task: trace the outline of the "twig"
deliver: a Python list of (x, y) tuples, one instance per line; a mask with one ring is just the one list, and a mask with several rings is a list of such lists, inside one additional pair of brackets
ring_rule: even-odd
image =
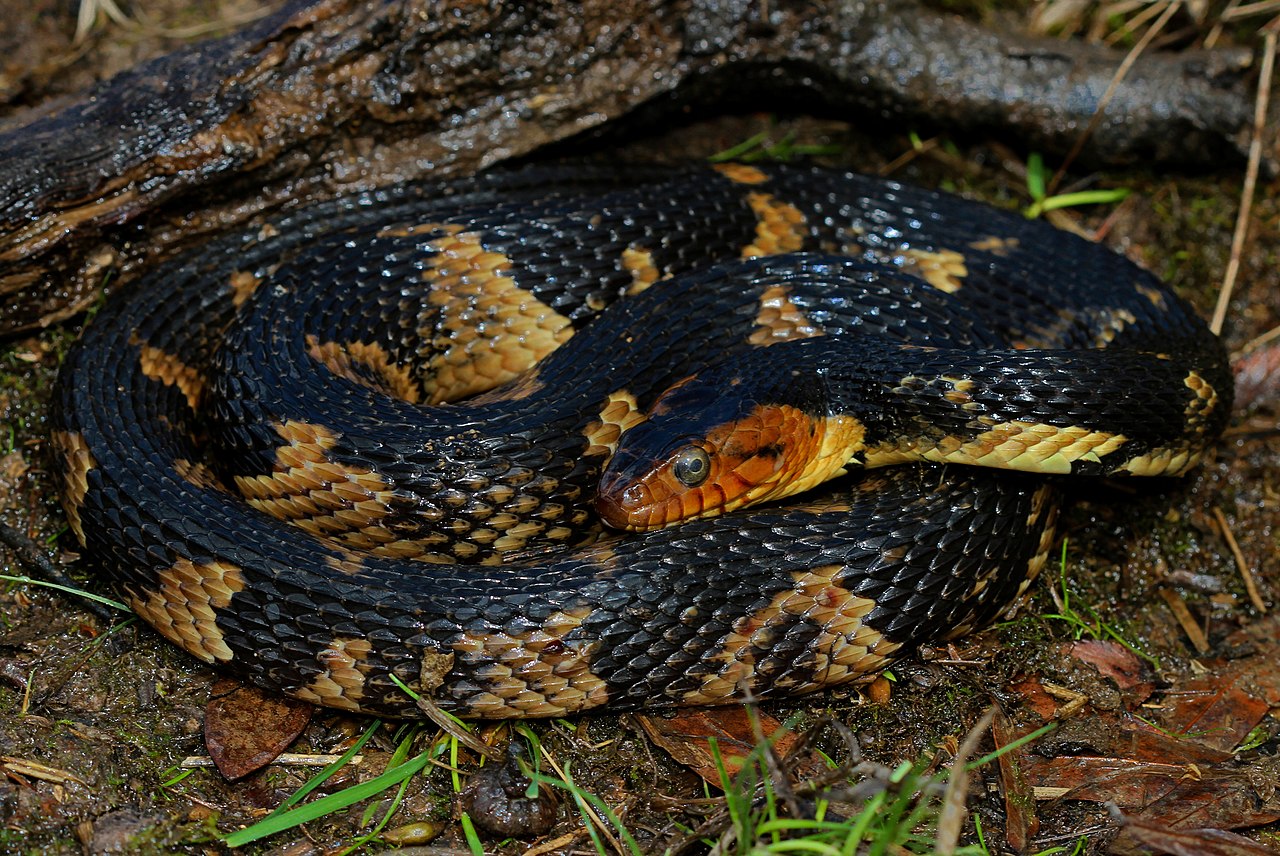
[[(19, 562), (25, 566), (33, 576), (68, 589), (76, 589), (76, 585), (43, 551), (38, 544), (25, 534), (0, 521), (0, 543), (10, 548)], [(82, 607), (108, 626), (114, 622), (117, 617), (113, 611), (105, 606), (90, 600), (83, 603)]]
[(1253, 575), (1237, 542), (1224, 514), (1220, 509), (1215, 507), (1213, 511), (1222, 533), (1232, 553), (1238, 569), (1242, 576), (1251, 601), (1260, 614), (1266, 614), (1268, 610), (1259, 592)]
[(499, 754), (496, 748), (486, 744), (473, 734), (462, 727), (457, 721), (453, 719), (429, 698), (422, 696), (414, 699), (417, 709), (421, 712), (439, 728), (460, 743), (488, 760), (495, 761), (499, 759)]
[(113, 0), (81, 0), (78, 8), (76, 28), (72, 43), (78, 45), (86, 39), (97, 23), (100, 13), (119, 26), (128, 27), (134, 24)]
[(1102, 119), (1106, 107), (1133, 65), (1149, 44), (1156, 37), (1179, 7), (1180, 3), (1170, 2), (1161, 16), (1143, 35), (1121, 62), (1093, 113), (1087, 126), (1075, 142), (1051, 181), (1047, 192), (1049, 196), (1056, 192), (1068, 168), (1080, 154)]
[[(342, 759), (342, 755), (322, 754), (288, 753), (281, 753), (270, 762), (274, 765), (312, 767), (324, 767)], [(213, 759), (207, 756), (186, 756), (178, 765), (181, 769), (215, 767)], [(351, 757), (348, 761), (352, 766), (357, 766), (363, 763), (364, 756), (358, 754)]]
[(939, 137), (932, 137), (912, 146), (879, 169), (879, 174), (883, 176), (890, 176), (921, 155), (938, 146)]
[(542, 843), (529, 849), (524, 852), (524, 856), (541, 856), (548, 853), (561, 853), (566, 852), (566, 847), (579, 837), (580, 832), (571, 832)]
[[(584, 828), (587, 822), (593, 822), (598, 830), (604, 837), (616, 853), (627, 853), (621, 843), (612, 832), (608, 823), (584, 800), (580, 804), (580, 810), (585, 815), (584, 822)], [(555, 758), (541, 743), (538, 748), (542, 757), (562, 781), (569, 781), (563, 769)]]
[[(1103, 42), (1110, 46), (1114, 46), (1122, 40), (1135, 35), (1138, 29), (1151, 19), (1169, 8), (1167, 5), (1163, 11), (1159, 5), (1154, 3), (1126, 20), (1111, 33)], [(1171, 2), (1169, 6), (1177, 7), (1181, 2)]]
[(1222, 20), (1234, 20), (1246, 17), (1280, 11), (1280, 0), (1260, 0), (1246, 6), (1235, 8), (1228, 7), (1221, 15)]
[(1238, 274), (1250, 217), (1262, 155), (1263, 139), (1276, 51), (1276, 34), (1274, 30), (1267, 30), (1264, 35), (1264, 50), (1255, 105), (1254, 124), (1246, 172), (1229, 261), (1211, 324), (1211, 330), (1216, 334), (1220, 334), (1230, 300)]
[(1162, 587), (1158, 591), (1198, 653), (1203, 655), (1209, 651), (1209, 644), (1208, 639), (1179, 593), (1171, 589)]
[(1266, 344), (1280, 337), (1280, 324), (1253, 338), (1243, 345), (1232, 358), (1238, 358), (1249, 354)]
[(11, 771), (28, 777), (63, 785), (70, 782), (88, 786), (85, 781), (72, 773), (56, 768), (48, 766), (33, 760), (9, 756), (0, 756), (0, 767), (5, 768), (6, 772)]
[(761, 725), (758, 708), (754, 702), (749, 702), (746, 707), (755, 745), (763, 746), (762, 760), (772, 782), (775, 794), (781, 799), (792, 817), (800, 817), (801, 813), (794, 789), (792, 788), (786, 765), (778, 755), (774, 742), (765, 735)]
[(1224, 28), (1224, 23), (1236, 10), (1243, 0), (1231, 0), (1218, 16), (1205, 39), (1204, 38), (1203, 47), (1208, 49), (1213, 47), (1221, 36)]
[(967, 793), (970, 781), (966, 766), (969, 759), (976, 751), (983, 736), (991, 726), (996, 712), (994, 707), (988, 709), (968, 733), (962, 742), (952, 762), (937, 826), (935, 850), (941, 856), (948, 856), (955, 852), (967, 813)]
[(263, 18), (273, 10), (270, 4), (264, 5), (202, 23), (178, 27), (165, 27), (157, 24), (143, 11), (139, 10), (137, 25), (139, 30), (145, 34), (175, 39), (191, 39), (212, 33), (227, 30), (241, 26)]

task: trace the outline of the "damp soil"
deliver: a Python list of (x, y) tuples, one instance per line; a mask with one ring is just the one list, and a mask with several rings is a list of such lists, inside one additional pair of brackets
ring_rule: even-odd
[[(1198, 671), (1202, 659), (1161, 593), (1176, 591), (1214, 646), (1235, 630), (1260, 620), (1222, 533), (1217, 511), (1236, 538), (1265, 605), (1280, 605), (1280, 446), (1277, 389), (1266, 390), (1239, 412), (1215, 454), (1186, 479), (1146, 484), (1103, 482), (1073, 486), (1063, 529), (1066, 545), (1062, 575), (1055, 563), (1001, 626), (899, 664), (888, 694), (873, 701), (854, 689), (766, 707), (766, 711), (799, 731), (829, 716), (849, 725), (867, 757), (891, 766), (951, 747), (993, 702), (1017, 708), (1015, 686), (1032, 677), (1089, 697), (1081, 716), (1119, 704), (1114, 686), (1062, 657), (1062, 643), (1075, 638), (1075, 627), (1049, 616), (1062, 612), (1061, 592), (1156, 664), (1146, 666), (1157, 685), (1172, 686)], [(183, 768), (184, 759), (205, 755), (201, 725), (215, 675), (121, 612), (112, 626), (85, 612), (81, 600), (36, 586), (5, 583), (0, 595), (0, 853), (219, 853), (217, 836), (260, 817), (305, 781), (309, 769), (274, 765), (232, 784), (208, 767)], [(913, 127), (853, 125), (798, 116), (735, 115), (579, 144), (580, 154), (679, 161), (709, 156), (762, 132), (772, 140), (823, 147), (822, 162), (874, 172), (892, 167), (894, 177), (1016, 208), (1026, 205), (1025, 153), (993, 141), (912, 141)], [(1063, 211), (1065, 224), (1102, 234), (1106, 243), (1156, 271), (1209, 316), (1227, 263), (1242, 178), (1239, 173), (1188, 175), (1138, 169), (1067, 176), (1082, 186), (1131, 188), (1131, 196), (1117, 207)], [(146, 27), (111, 25), (75, 46), (73, 5), (42, 0), (20, 6), (7, 0), (6, 62), (0, 74), (0, 109), (59, 104), (105, 74), (174, 45), (176, 31), (254, 14), (248, 3), (148, 3)], [(44, 544), (86, 589), (108, 594), (76, 559), (48, 472), (47, 407), (59, 360), (85, 318), (0, 346), (0, 518)], [(632, 717), (592, 717), (532, 725), (545, 747), (579, 783), (618, 811), (645, 849), (660, 851), (681, 825), (697, 826), (697, 813), (683, 805), (704, 795), (702, 781), (651, 742)], [(1251, 235), (1224, 333), (1233, 353), (1280, 321), (1280, 181), (1260, 186)], [(402, 844), (431, 839), (430, 847), (463, 850), (454, 784), (445, 770), (412, 779), (390, 827), (400, 831)], [(244, 850), (302, 855), (340, 852), (367, 828), (367, 802)], [(1041, 804), (1034, 850), (1086, 834), (1089, 852), (1103, 852), (1108, 812), (1097, 804), (1068, 801)], [(343, 748), (368, 722), (318, 710), (291, 752), (324, 753)], [(1003, 809), (992, 774), (986, 773), (969, 800), (991, 843), (1001, 840)], [(575, 811), (561, 809), (558, 822), (538, 840), (564, 842), (551, 852), (591, 851)], [(381, 771), (395, 743), (380, 735), (330, 790)], [(1257, 751), (1274, 752), (1280, 723), (1267, 716)], [(487, 842), (495, 852), (523, 853), (534, 841)], [(0, 574), (25, 574), (9, 553), (0, 550)], [(1254, 837), (1276, 844), (1264, 828)]]

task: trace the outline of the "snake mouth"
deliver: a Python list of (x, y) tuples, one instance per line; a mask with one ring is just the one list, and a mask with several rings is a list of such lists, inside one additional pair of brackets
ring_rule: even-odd
[(626, 531), (640, 531), (663, 526), (661, 521), (655, 527), (651, 522), (654, 505), (651, 494), (643, 484), (626, 484), (626, 479), (617, 473), (602, 481), (595, 502), (595, 510), (603, 522), (611, 528)]

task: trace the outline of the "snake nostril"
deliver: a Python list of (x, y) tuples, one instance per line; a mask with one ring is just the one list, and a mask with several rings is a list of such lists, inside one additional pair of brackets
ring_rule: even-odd
[(642, 484), (632, 484), (624, 489), (620, 489), (626, 480), (615, 478), (602, 482), (595, 501), (595, 510), (602, 520), (611, 527), (621, 529), (646, 529), (646, 509), (653, 503), (648, 489)]
[(650, 503), (650, 495), (648, 489), (642, 484), (634, 484), (621, 493), (622, 500), (621, 504), (625, 507), (632, 509), (638, 509)]

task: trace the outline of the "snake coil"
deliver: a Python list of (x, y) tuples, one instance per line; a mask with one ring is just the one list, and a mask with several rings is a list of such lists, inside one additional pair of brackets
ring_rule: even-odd
[[(186, 651), (265, 687), (328, 706), (394, 716), (421, 715), (393, 676), (434, 706), (475, 718), (552, 716), (589, 710), (708, 704), (809, 692), (867, 677), (920, 642), (957, 636), (994, 619), (1034, 578), (1050, 549), (1057, 499), (1044, 476), (936, 464), (971, 463), (1066, 472), (1182, 473), (1218, 435), (1229, 413), (1231, 385), (1222, 348), (1191, 310), (1152, 276), (1104, 248), (989, 207), (883, 180), (818, 168), (537, 167), (445, 183), (411, 184), (300, 209), (258, 229), (224, 237), (155, 272), (105, 305), (65, 363), (54, 415), (66, 513), (81, 542), (146, 622)], [(712, 387), (734, 388), (736, 367), (760, 367), (776, 347), (818, 351), (841, 339), (865, 340), (893, 359), (852, 361), (876, 404), (862, 409), (796, 400), (786, 406), (860, 437), (864, 450), (831, 469), (932, 460), (852, 475), (796, 504), (773, 504), (630, 536), (601, 535), (591, 502), (608, 459), (626, 430), (659, 421), (663, 391), (727, 353)], [(904, 371), (897, 354), (965, 354), (959, 367), (935, 361)], [(761, 421), (761, 435), (793, 429)]]

